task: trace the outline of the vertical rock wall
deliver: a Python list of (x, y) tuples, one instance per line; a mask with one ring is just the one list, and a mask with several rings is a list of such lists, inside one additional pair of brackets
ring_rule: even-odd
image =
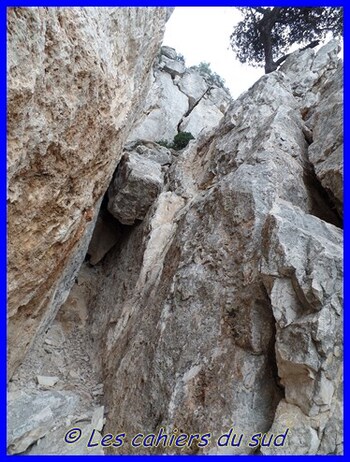
[[(120, 428), (128, 434), (157, 432), (161, 426), (169, 433), (175, 428), (184, 433), (212, 433), (211, 445), (200, 448), (195, 443), (181, 449), (133, 447), (129, 443), (113, 451), (120, 453), (185, 452), (246, 454), (252, 452), (298, 454), (341, 453), (342, 298), (342, 229), (338, 206), (323, 184), (317, 164), (313, 164), (314, 143), (325, 147), (318, 156), (326, 162), (333, 152), (323, 140), (324, 114), (329, 114), (334, 103), (341, 105), (341, 90), (332, 98), (326, 96), (340, 81), (337, 43), (331, 42), (316, 54), (311, 50), (292, 55), (281, 70), (265, 76), (231, 105), (219, 127), (190, 145), (173, 160), (165, 175), (165, 187), (142, 221), (130, 228), (123, 241), (105, 256), (90, 305), (90, 318), (92, 333), (103, 369), (108, 416), (105, 432)], [(247, 445), (253, 433), (284, 432), (289, 430), (287, 444), (278, 448), (252, 448)], [(240, 447), (217, 448), (214, 440), (232, 427), (245, 435)], [(337, 134), (335, 150), (341, 143), (342, 121), (337, 111), (333, 118), (327, 118), (328, 132)], [(333, 167), (335, 175), (342, 175), (342, 162)]]
[(13, 373), (36, 335), (46, 329), (54, 317), (57, 309), (66, 297), (85, 255), (101, 198), (106, 189), (121, 155), (121, 148), (131, 129), (135, 115), (148, 89), (149, 73), (160, 46), (169, 9), (162, 8), (9, 8), (8, 15), (8, 290), (9, 321), (8, 328), (9, 376)]

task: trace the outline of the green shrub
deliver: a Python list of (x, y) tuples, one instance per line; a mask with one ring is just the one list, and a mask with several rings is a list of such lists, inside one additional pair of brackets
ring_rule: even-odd
[(172, 146), (175, 150), (179, 150), (185, 148), (188, 144), (191, 139), (194, 139), (193, 135), (191, 133), (187, 132), (180, 132), (174, 137), (173, 146)]
[(194, 139), (194, 137), (191, 133), (187, 132), (181, 132), (176, 135), (175, 136), (172, 143), (168, 141), (163, 139), (158, 141), (156, 141), (156, 143), (168, 149), (171, 149), (180, 150), (186, 147), (188, 144), (190, 140)]
[(210, 63), (206, 62), (202, 62), (197, 65), (191, 67), (191, 69), (193, 69), (197, 71), (208, 83), (212, 85), (216, 85), (218, 87), (226, 89), (225, 88), (225, 82), (223, 78), (222, 78), (210, 68)]

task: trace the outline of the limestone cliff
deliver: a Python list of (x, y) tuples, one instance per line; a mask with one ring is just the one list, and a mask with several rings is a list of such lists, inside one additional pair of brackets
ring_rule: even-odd
[[(13, 34), (9, 73), (10, 77), (9, 110), (14, 122), (9, 136), (10, 344), (13, 366), (24, 356), (20, 352), (41, 328), (50, 327), (35, 343), (9, 384), (9, 444), (11, 454), (103, 453), (103, 447), (85, 447), (93, 428), (97, 439), (103, 434), (126, 433), (123, 446), (104, 448), (105, 453), (128, 454), (174, 453), (285, 454), (340, 454), (342, 450), (342, 64), (338, 57), (338, 44), (332, 41), (316, 52), (310, 49), (291, 55), (279, 70), (264, 76), (228, 107), (217, 126), (203, 125), (186, 149), (177, 152), (154, 142), (174, 134), (185, 122), (183, 115), (206, 101), (204, 83), (187, 71), (169, 48), (163, 48), (155, 75), (162, 75), (147, 94), (141, 82), (152, 82), (152, 59), (157, 55), (167, 11), (163, 9), (13, 9), (9, 21), (9, 34)], [(133, 435), (159, 434), (161, 427), (166, 434), (207, 434), (208, 444), (197, 444), (200, 438), (183, 439), (182, 447), (132, 445)], [(160, 81), (183, 99), (184, 105), (171, 123), (159, 90)], [(251, 435), (260, 433), (286, 434), (283, 446), (248, 446)], [(217, 439), (232, 428), (243, 438), (240, 445), (217, 446)], [(65, 303), (59, 279), (70, 280), (88, 252)], [(82, 428), (82, 435), (77, 444), (62, 443), (71, 427)], [(151, 121), (161, 113), (166, 125), (155, 124), (164, 133), (154, 132)], [(23, 42), (22, 29), (28, 27), (37, 40)], [(74, 85), (86, 85), (78, 99)], [(64, 80), (62, 74), (65, 65), (73, 66)], [(55, 43), (55, 28), (65, 34)], [(41, 73), (50, 63), (58, 68)], [(62, 305), (54, 321), (55, 306)], [(50, 84), (50, 91), (37, 91)], [(89, 232), (81, 223), (91, 223)], [(78, 43), (88, 46), (85, 54)], [(22, 64), (15, 63), (19, 52)], [(48, 303), (56, 291), (56, 301)]]
[(8, 12), (8, 266), (9, 361), (8, 366), (10, 377), (36, 335), (44, 332), (55, 317), (56, 311), (68, 294), (76, 272), (84, 259), (100, 202), (121, 155), (121, 148), (131, 130), (134, 119), (148, 89), (146, 84), (161, 43), (166, 20), (171, 10), (164, 8), (10, 8)]
[[(150, 433), (163, 426), (169, 433), (175, 427), (186, 433), (211, 433), (213, 441), (232, 426), (246, 437), (256, 433), (290, 431), (286, 445), (279, 448), (261, 448), (262, 453), (337, 453), (341, 451), (342, 295), (342, 234), (339, 210), (343, 195), (331, 186), (342, 189), (341, 134), (341, 85), (342, 67), (337, 57), (338, 45), (332, 41), (315, 55), (313, 51), (292, 55), (281, 70), (265, 76), (232, 104), (220, 125), (175, 157), (165, 173), (165, 187), (150, 207), (143, 221), (127, 231), (121, 243), (112, 249), (101, 265), (95, 293), (89, 304), (93, 338), (100, 353), (108, 412), (106, 431), (122, 427), (127, 434)], [(236, 454), (254, 452), (245, 442), (238, 448), (217, 448), (214, 443), (202, 449), (193, 445), (178, 452), (226, 452)], [(146, 451), (126, 445), (114, 452), (125, 453)], [(177, 452), (161, 447), (146, 452)], [(324, 126), (323, 114), (327, 119), (327, 134), (320, 127)], [(327, 165), (327, 187), (322, 186)], [(319, 161), (312, 163), (316, 151)]]
[(145, 101), (134, 128), (129, 137), (129, 141), (144, 139), (150, 141), (165, 141), (170, 143), (178, 132), (190, 132), (195, 138), (201, 133), (217, 126), (223, 117), (231, 100), (228, 90), (216, 83), (211, 77), (210, 73), (200, 72), (196, 66), (187, 69), (182, 56), (177, 54), (173, 48), (163, 46), (154, 67), (151, 89)]

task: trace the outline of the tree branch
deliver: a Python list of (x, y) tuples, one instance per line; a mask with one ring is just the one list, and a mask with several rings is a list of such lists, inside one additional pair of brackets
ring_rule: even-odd
[[(319, 40), (315, 40), (304, 47), (296, 51), (303, 51), (309, 48), (313, 48), (317, 46), (319, 44)], [(275, 62), (276, 66), (279, 66), (294, 52), (290, 53), (289, 53), (280, 58)]]
[(264, 15), (267, 15), (265, 14), (269, 11), (264, 8), (260, 7), (252, 7), (250, 8)]

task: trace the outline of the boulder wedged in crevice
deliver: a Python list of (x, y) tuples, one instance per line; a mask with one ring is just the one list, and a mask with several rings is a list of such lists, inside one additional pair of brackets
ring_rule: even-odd
[(151, 159), (148, 159), (137, 153), (132, 152), (124, 154), (118, 166), (108, 191), (108, 211), (120, 222), (125, 225), (130, 225), (134, 224), (136, 220), (143, 220), (148, 210), (162, 190), (164, 182), (161, 165)]

